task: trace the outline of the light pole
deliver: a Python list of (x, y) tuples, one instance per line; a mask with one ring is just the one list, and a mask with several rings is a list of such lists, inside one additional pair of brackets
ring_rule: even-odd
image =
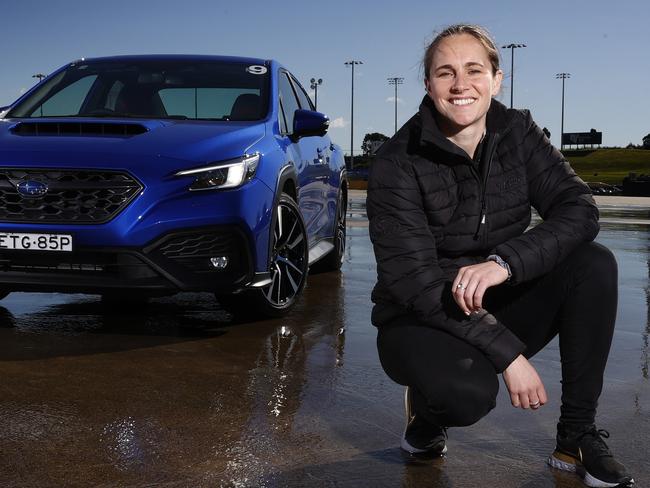
[[(41, 73), (37, 73), (33, 75), (32, 74), (32, 78), (37, 78), (39, 84), (46, 76), (46, 75)], [(43, 107), (41, 103), (40, 110), (40, 115), (42, 118), (43, 114)]]
[(395, 87), (395, 121), (395, 134), (397, 130), (397, 109), (398, 109), (397, 105), (398, 99), (397, 95), (398, 89), (398, 85), (402, 84), (404, 79), (405, 78), (399, 77), (392, 77), (387, 79), (389, 84), (390, 85), (394, 85)]
[(320, 77), (317, 81), (315, 78), (311, 78), (310, 83), (311, 83), (310, 87), (315, 91), (315, 110), (317, 110), (317, 94), (318, 86), (322, 84), (323, 81)]
[(524, 44), (511, 44), (506, 45), (502, 46), (502, 48), (511, 50), (511, 93), (510, 108), (513, 108), (513, 98), (514, 76), (514, 49), (519, 48), (524, 48), (527, 46)]
[(355, 65), (363, 64), (363, 61), (353, 60), (349, 60), (343, 64), (351, 66), (352, 70), (351, 71), (352, 75), (351, 82), (351, 132), (350, 163), (350, 167), (351, 171), (354, 167), (353, 150), (353, 137), (354, 115), (354, 69)]
[(563, 148), (564, 121), (564, 111), (565, 89), (565, 79), (570, 78), (570, 73), (556, 73), (556, 79), (562, 79), (562, 95), (561, 128), (561, 135), (560, 150), (564, 149)]

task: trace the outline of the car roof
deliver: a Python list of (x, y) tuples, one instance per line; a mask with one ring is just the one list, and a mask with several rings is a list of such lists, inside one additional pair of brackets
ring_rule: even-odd
[(156, 54), (154, 55), (126, 55), (90, 58), (83, 58), (75, 61), (74, 63), (124, 62), (133, 61), (207, 61), (224, 62), (253, 64), (263, 64), (261, 65), (271, 64), (274, 60), (259, 58), (215, 55), (199, 55), (177, 54)]

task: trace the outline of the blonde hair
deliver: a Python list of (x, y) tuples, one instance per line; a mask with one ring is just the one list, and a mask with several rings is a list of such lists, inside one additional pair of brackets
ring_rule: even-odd
[(478, 25), (470, 24), (455, 24), (447, 27), (439, 33), (427, 47), (422, 61), (424, 68), (424, 78), (428, 80), (432, 63), (433, 53), (441, 42), (446, 38), (456, 35), (467, 34), (472, 36), (480, 42), (486, 50), (494, 75), (499, 70), (500, 62), (499, 53), (495, 43), (488, 31), (484, 28)]

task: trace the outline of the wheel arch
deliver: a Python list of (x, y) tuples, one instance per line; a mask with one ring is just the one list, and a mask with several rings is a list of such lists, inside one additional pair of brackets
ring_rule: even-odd
[(298, 202), (298, 177), (297, 172), (293, 164), (289, 163), (282, 167), (277, 178), (275, 191), (274, 204), (275, 205), (279, 199), (280, 195), (284, 192), (290, 195), (297, 204)]
[(281, 194), (286, 192), (298, 205), (298, 195), (299, 191), (297, 171), (292, 163), (288, 163), (281, 168), (277, 179), (273, 202), (273, 206), (268, 236), (267, 251), (267, 260), (266, 267), (269, 268), (272, 259), (273, 233), (276, 222), (275, 208), (277, 207)]

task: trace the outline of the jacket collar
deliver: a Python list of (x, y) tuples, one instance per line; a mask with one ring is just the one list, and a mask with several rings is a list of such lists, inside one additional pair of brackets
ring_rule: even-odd
[[(421, 123), (420, 145), (424, 145), (428, 143), (434, 144), (447, 151), (453, 153), (466, 157), (465, 153), (461, 149), (446, 138), (439, 128), (435, 119), (437, 111), (433, 102), (428, 95), (425, 95), (420, 105), (419, 112)], [(499, 134), (502, 136), (509, 130), (513, 117), (515, 111), (507, 109), (503, 104), (498, 101), (493, 99), (489, 108), (486, 121), (487, 131), (490, 134)]]

